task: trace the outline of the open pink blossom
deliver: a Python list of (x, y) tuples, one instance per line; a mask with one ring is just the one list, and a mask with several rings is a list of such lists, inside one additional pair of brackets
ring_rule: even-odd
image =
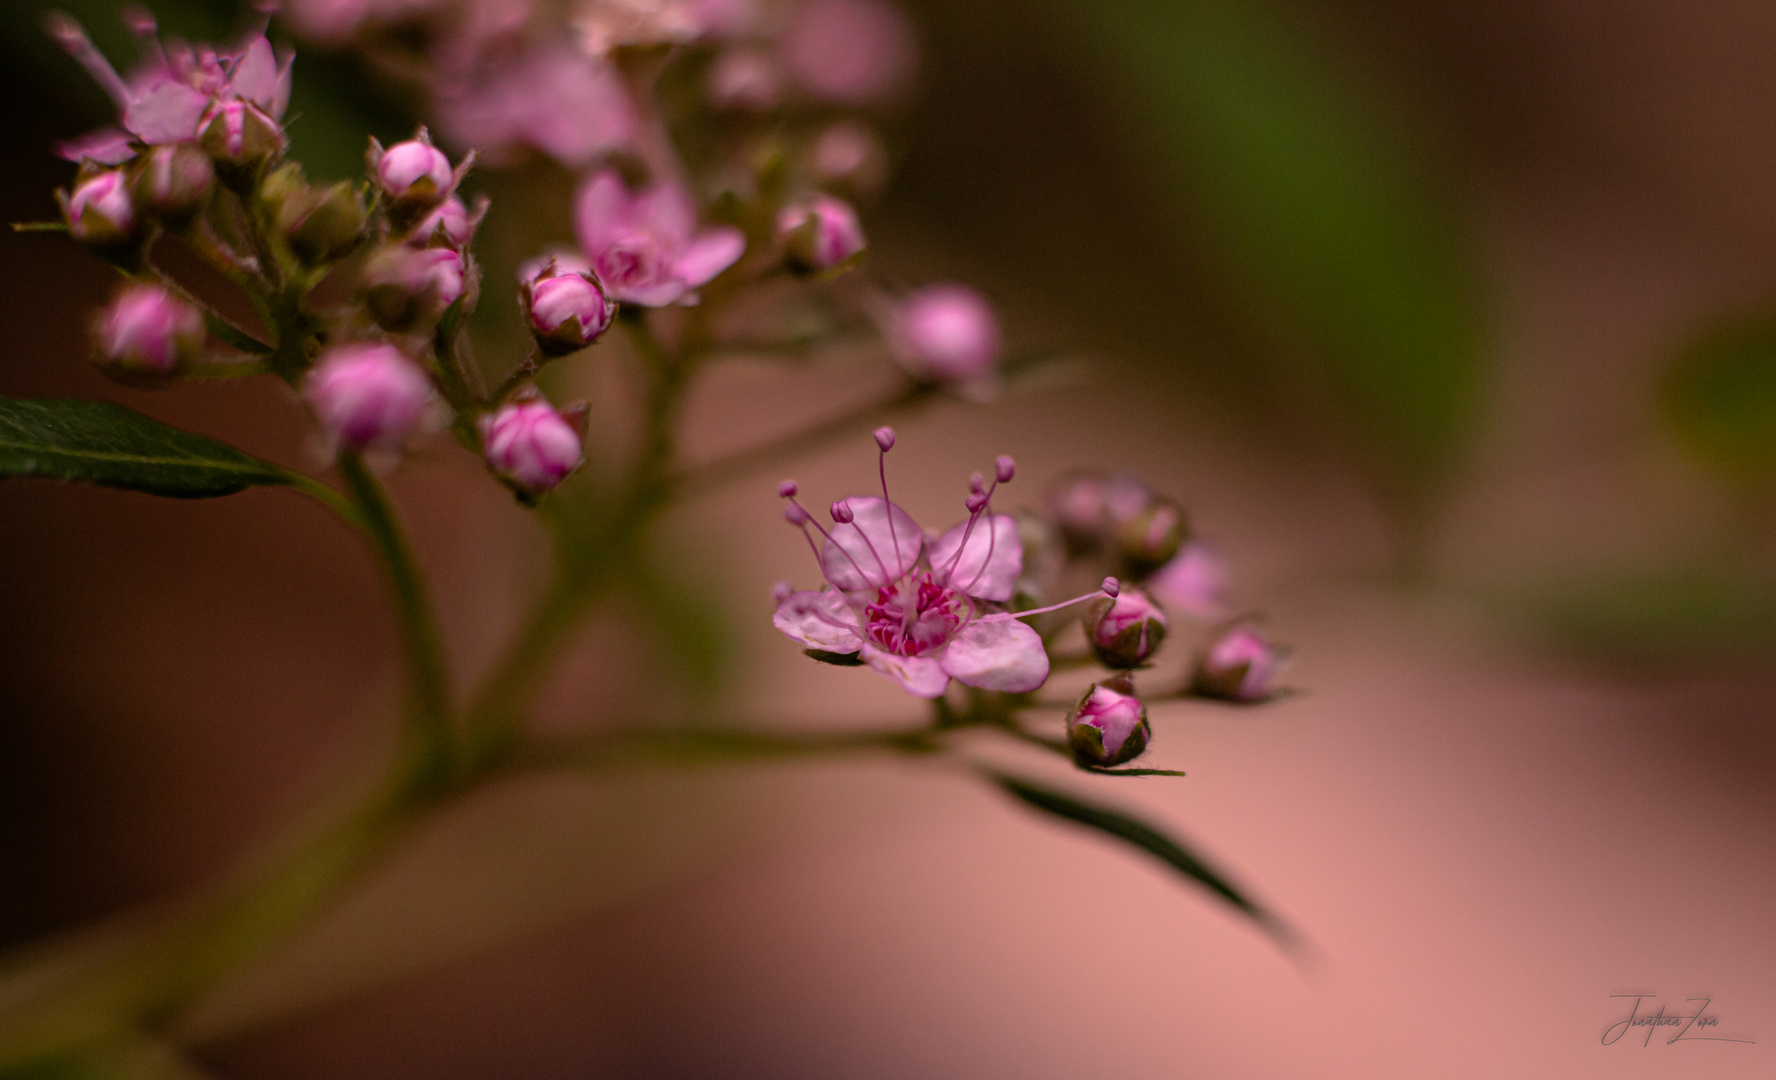
[[(120, 75), (73, 19), (58, 14), (49, 23), (50, 32), (116, 102), (123, 127), (138, 142), (151, 145), (193, 140), (209, 113), (234, 101), (248, 104), (275, 121), (281, 120), (289, 104), (293, 53), (278, 57), (262, 32), (251, 34), (232, 51), (159, 42), (154, 21), (136, 9), (131, 23), (141, 43), (142, 59), (127, 78)], [(82, 155), (121, 160), (122, 148), (114, 134), (103, 132), (61, 147), (64, 156)]]
[(674, 183), (661, 181), (642, 191), (632, 193), (615, 171), (606, 169), (587, 179), (576, 196), (575, 219), (577, 237), (610, 298), (646, 306), (662, 306), (685, 301), (692, 291), (710, 281), (740, 258), (745, 248), (745, 236), (736, 228), (721, 226), (699, 228), (695, 207), (686, 191)]
[[(806, 532), (810, 525), (821, 533), (822, 543), (807, 534), (826, 581), (824, 589), (795, 592), (780, 601), (773, 622), (785, 635), (815, 653), (854, 656), (920, 698), (941, 696), (951, 678), (979, 688), (1015, 693), (1033, 691), (1046, 681), (1050, 665), (1040, 636), (1018, 617), (1036, 613), (1006, 611), (1022, 567), (1022, 548), (1014, 518), (991, 513), (990, 500), (1001, 479), (969, 494), (969, 517), (929, 543), (913, 518), (887, 498), (884, 466), (882, 496), (852, 496), (832, 504), (833, 527), (823, 528), (796, 500), (797, 486), (787, 481), (779, 491), (789, 501), (785, 517)], [(885, 428), (877, 437), (884, 456), (894, 440)], [(1010, 479), (1010, 458), (1001, 458), (997, 478)]]

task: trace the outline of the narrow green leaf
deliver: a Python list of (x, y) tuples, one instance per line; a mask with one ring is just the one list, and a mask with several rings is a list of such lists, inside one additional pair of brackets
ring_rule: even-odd
[(1019, 801), (1042, 812), (1101, 832), (1138, 848), (1159, 859), (1188, 879), (1205, 888), (1255, 922), (1280, 944), (1293, 945), (1296, 935), (1270, 913), (1231, 884), (1225, 877), (1179, 843), (1153, 827), (1133, 817), (1082, 801), (1074, 796), (1046, 788), (1017, 777), (991, 770), (983, 770), (986, 776)]
[(852, 667), (863, 666), (864, 662), (858, 653), (842, 653), (812, 648), (803, 649), (804, 654), (819, 662), (831, 665), (845, 667)]
[(297, 486), (309, 491), (313, 481), (218, 441), (181, 430), (114, 404), (67, 399), (24, 400), (0, 398), (0, 478), (34, 477), (95, 484), (178, 498), (206, 498), (232, 494), (253, 486)]
[(1119, 776), (1153, 776), (1183, 777), (1187, 774), (1182, 771), (1161, 769), (1143, 768), (1110, 768), (1087, 766), (1080, 766), (1084, 771), (1100, 775)]

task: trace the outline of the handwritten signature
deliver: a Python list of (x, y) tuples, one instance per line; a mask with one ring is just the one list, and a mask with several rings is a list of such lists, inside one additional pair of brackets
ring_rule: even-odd
[(1743, 1043), (1756, 1043), (1753, 1039), (1735, 1038), (1707, 1033), (1717, 1029), (1719, 1018), (1707, 1012), (1712, 998), (1696, 997), (1684, 999), (1689, 1003), (1700, 1003), (1691, 1014), (1668, 1013), (1664, 1003), (1659, 1001), (1657, 1011), (1643, 1011), (1643, 1003), (1657, 996), (1649, 994), (1611, 994), (1611, 999), (1630, 999), (1632, 1003), (1628, 1017), (1613, 1023), (1603, 1031), (1602, 1045), (1613, 1045), (1634, 1029), (1646, 1028), (1643, 1046), (1649, 1046), (1655, 1031), (1662, 1028), (1676, 1028), (1670, 1038), (1662, 1040), (1666, 1046), (1681, 1041), (1709, 1041)]

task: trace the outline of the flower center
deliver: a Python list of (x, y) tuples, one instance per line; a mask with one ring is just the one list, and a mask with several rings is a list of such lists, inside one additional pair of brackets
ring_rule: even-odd
[(668, 271), (663, 242), (650, 233), (635, 230), (615, 237), (607, 248), (598, 255), (597, 268), (601, 279), (618, 287), (631, 288), (647, 287), (659, 283)]
[(865, 606), (866, 634), (871, 644), (886, 652), (906, 656), (922, 656), (943, 646), (972, 616), (972, 606), (962, 593), (936, 583), (928, 572), (915, 572), (879, 589), (874, 600)]

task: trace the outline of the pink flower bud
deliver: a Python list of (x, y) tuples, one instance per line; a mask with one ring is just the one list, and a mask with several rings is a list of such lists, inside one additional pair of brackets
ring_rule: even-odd
[(792, 268), (807, 272), (825, 271), (839, 267), (862, 253), (867, 244), (855, 212), (845, 201), (823, 194), (785, 208), (778, 217), (778, 234), (786, 244), (787, 257)]
[(338, 345), (325, 352), (305, 382), (304, 393), (324, 431), (335, 443), (350, 449), (397, 448), (415, 431), (431, 393), (431, 385), (424, 371), (394, 346), (377, 343)]
[(205, 326), (201, 312), (159, 285), (137, 284), (123, 287), (99, 316), (93, 327), (97, 346), (96, 359), (103, 370), (128, 381), (163, 378), (172, 375), (200, 352), (205, 340)]
[(423, 139), (414, 139), (395, 144), (383, 152), (375, 164), (377, 178), (383, 190), (393, 199), (430, 205), (443, 199), (452, 189), (454, 179), (450, 162), (445, 154)]
[(225, 175), (238, 179), (243, 171), (252, 170), (269, 159), (282, 153), (285, 146), (285, 137), (279, 124), (250, 102), (235, 98), (215, 105), (201, 125), (200, 145), (224, 171)]
[(521, 300), (532, 331), (543, 350), (554, 355), (569, 353), (589, 346), (610, 327), (619, 305), (608, 299), (594, 276), (588, 272), (564, 272), (552, 261), (535, 277), (525, 282), (521, 290)]
[(999, 325), (989, 304), (978, 292), (962, 284), (946, 283), (929, 286), (907, 297), (899, 307), (890, 336), (902, 365), (916, 377), (934, 382), (957, 383), (978, 379), (988, 374), (998, 359), (1001, 343)]
[(582, 459), (583, 447), (581, 436), (564, 416), (541, 398), (510, 403), (481, 421), (486, 459), (492, 471), (525, 495), (537, 496), (555, 487), (578, 467)]
[(1133, 684), (1125, 677), (1118, 677), (1090, 687), (1067, 719), (1068, 740), (1077, 760), (1084, 766), (1107, 767), (1124, 763), (1140, 755), (1147, 747), (1151, 732), (1144, 705), (1134, 693)]
[(799, 5), (781, 43), (783, 60), (791, 77), (803, 90), (818, 98), (849, 105), (868, 105), (901, 90), (909, 81), (916, 63), (916, 46), (912, 32), (899, 10), (882, 0), (807, 0)]
[(1277, 681), (1287, 658), (1287, 652), (1272, 645), (1255, 630), (1245, 625), (1234, 625), (1215, 639), (1197, 662), (1190, 691), (1197, 695), (1244, 703), (1260, 702), (1275, 696), (1280, 688)]
[(1225, 564), (1205, 543), (1193, 541), (1184, 544), (1176, 556), (1157, 571), (1147, 584), (1155, 598), (1170, 609), (1203, 619), (1215, 619), (1225, 615), (1228, 574)]
[(1168, 624), (1164, 613), (1139, 591), (1131, 589), (1124, 590), (1117, 586), (1118, 591), (1092, 602), (1086, 609), (1084, 625), (1094, 653), (1105, 666), (1116, 669), (1133, 669), (1146, 661), (1164, 639)]
[(855, 197), (872, 195), (878, 192), (886, 181), (888, 168), (887, 153), (880, 140), (871, 129), (855, 121), (842, 121), (829, 128), (817, 137), (808, 151), (808, 163), (816, 184)]
[(114, 169), (99, 172), (78, 183), (64, 203), (64, 211), (71, 233), (78, 241), (97, 246), (113, 245), (129, 241), (136, 233), (137, 217), (123, 171)]
[(430, 244), (441, 229), (445, 237), (451, 245), (460, 249), (470, 242), (476, 222), (461, 199), (455, 196), (450, 196), (440, 203), (418, 222), (410, 236), (411, 243), (422, 246)]
[(365, 304), (380, 326), (394, 332), (406, 332), (424, 328), (441, 317), (465, 293), (465, 268), (461, 255), (449, 248), (416, 249), (399, 245), (390, 245), (375, 255), (364, 269)]
[(1116, 511), (1114, 497), (1111, 507), (1116, 545), (1129, 577), (1141, 579), (1169, 562), (1178, 552), (1187, 534), (1187, 526), (1182, 510), (1170, 500), (1155, 498), (1136, 513), (1123, 518)]
[(215, 186), (216, 177), (214, 167), (206, 154), (189, 142), (151, 147), (135, 166), (134, 193), (136, 204), (146, 213), (173, 227), (177, 227), (191, 220), (206, 204)]

